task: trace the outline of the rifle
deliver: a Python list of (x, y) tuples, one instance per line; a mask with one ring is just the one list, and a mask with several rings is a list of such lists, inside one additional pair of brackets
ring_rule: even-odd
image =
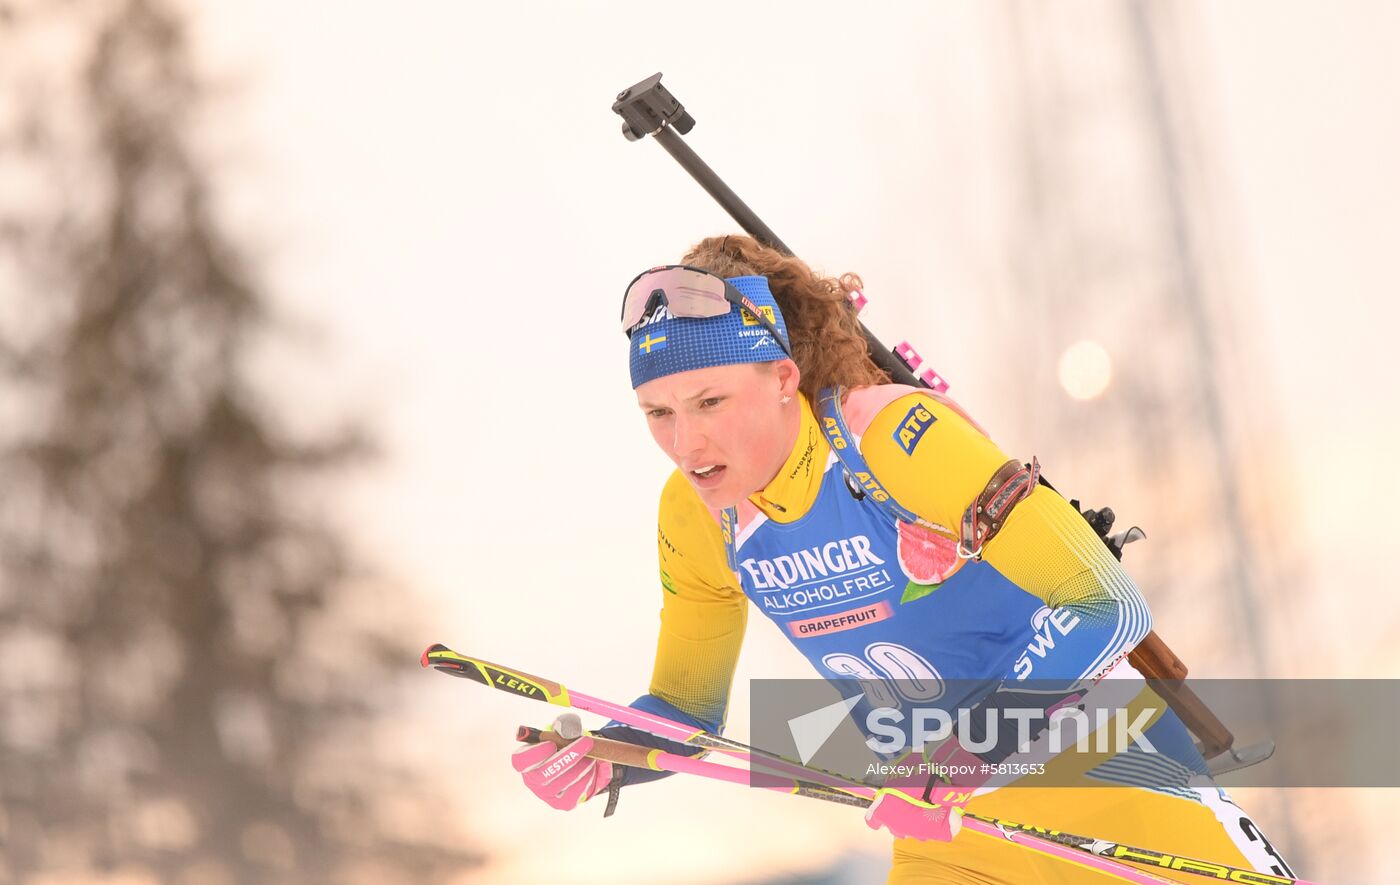
[[(681, 138), (695, 126), (695, 120), (661, 83), (662, 73), (657, 73), (618, 93), (611, 110), (623, 118), (622, 131), (627, 140), (636, 141), (650, 135), (712, 196), (749, 235), (787, 256), (795, 253)], [(1153, 630), (1129, 655), (1129, 663), (1147, 679), (1160, 680), (1155, 688), (1193, 735), (1214, 776), (1261, 762), (1273, 755), (1274, 743), (1267, 740), (1236, 750), (1233, 734), (1185, 682), (1188, 668)], [(922, 360), (907, 341), (889, 349), (858, 319), (872, 361), (896, 383), (924, 387), (942, 393), (948, 384), (930, 369), (916, 376)], [(1111, 551), (1120, 560), (1123, 546), (1144, 536), (1136, 527), (1117, 535), (1109, 535), (1114, 517), (1111, 508), (1080, 511)], [(863, 295), (852, 303), (857, 313), (865, 300)], [(1079, 510), (1078, 500), (1071, 503)]]

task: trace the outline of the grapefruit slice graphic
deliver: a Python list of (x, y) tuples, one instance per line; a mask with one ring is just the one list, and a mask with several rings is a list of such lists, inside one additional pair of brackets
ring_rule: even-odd
[[(932, 588), (948, 578), (962, 563), (957, 554), (957, 542), (921, 525), (900, 521), (898, 525), (898, 558), (901, 569), (912, 583)], [(906, 600), (911, 597), (910, 591), (916, 588), (911, 587), (905, 592)], [(919, 593), (914, 598), (927, 594)]]

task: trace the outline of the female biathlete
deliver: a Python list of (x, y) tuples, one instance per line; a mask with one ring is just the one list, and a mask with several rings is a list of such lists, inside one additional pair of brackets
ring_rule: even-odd
[[(750, 602), (771, 619), (826, 679), (857, 685), (916, 686), (915, 699), (983, 708), (1037, 698), (1046, 711), (1077, 702), (1100, 683), (1137, 678), (1124, 659), (1150, 629), (1149, 611), (1136, 587), (1082, 516), (1051, 488), (1036, 482), (1036, 467), (1010, 459), (952, 402), (928, 390), (892, 385), (868, 355), (847, 295), (861, 284), (856, 277), (828, 278), (746, 236), (702, 240), (678, 265), (643, 272), (627, 289), (622, 319), (628, 337), (632, 385), (654, 440), (678, 467), (662, 490), (658, 526), (662, 625), (649, 692), (631, 706), (712, 732), (721, 730)], [(993, 777), (885, 786), (867, 813), (867, 823), (896, 835), (890, 883), (1101, 883), (1114, 877), (1001, 840), (959, 833), (962, 810), (1284, 876), (1292, 874), (1252, 823), (1213, 783), (1182, 722), (1140, 682), (1120, 715), (1154, 711), (1138, 721), (1144, 742), (1109, 752), (1060, 752), (1047, 766), (1091, 786), (1007, 786)], [(656, 778), (659, 774), (586, 758), (590, 736), (560, 750), (550, 743), (524, 746), (512, 758), (529, 788), (555, 808), (571, 809), (610, 787)], [(625, 732), (627, 740), (662, 745), (641, 732)], [(970, 758), (953, 741), (947, 761)], [(1153, 869), (1167, 877), (1189, 882), (1200, 877)]]

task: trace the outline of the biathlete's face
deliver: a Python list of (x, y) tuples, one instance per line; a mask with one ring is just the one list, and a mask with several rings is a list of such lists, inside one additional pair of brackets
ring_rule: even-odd
[(776, 362), (732, 365), (692, 370), (654, 379), (636, 388), (637, 400), (646, 417), (653, 438), (694, 487), (707, 507), (719, 509), (733, 506), (767, 486), (789, 456), (800, 422), (800, 408), (796, 396), (800, 372), (790, 359)]

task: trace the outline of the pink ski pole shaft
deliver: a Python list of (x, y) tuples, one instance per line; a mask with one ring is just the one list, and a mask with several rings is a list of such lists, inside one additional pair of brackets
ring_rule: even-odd
[(839, 788), (853, 786), (870, 787), (851, 777), (806, 766), (797, 761), (630, 707), (617, 704), (570, 689), (559, 683), (458, 653), (441, 644), (434, 644), (425, 651), (421, 659), (422, 666), (435, 668), (450, 675), (466, 678), (506, 692), (564, 707), (592, 713), (676, 742), (751, 760), (773, 770), (792, 777), (815, 781)]
[[(792, 794), (804, 795), (858, 807), (869, 807), (875, 791), (868, 787), (839, 788), (797, 778), (760, 773), (625, 742), (592, 735), (593, 747), (587, 755), (593, 758), (639, 768), (700, 776), (729, 783)], [(553, 732), (522, 725), (517, 730), (516, 740), (527, 743), (550, 742), (559, 747), (567, 745), (571, 740)]]
[[(985, 837), (1011, 841), (1019, 846), (1110, 875), (1123, 882), (1179, 885), (1179, 880), (1165, 878), (1150, 870), (1130, 866), (1115, 857), (1115, 851), (1129, 853), (1140, 863), (1150, 854), (1159, 868), (1207, 876), (1216, 880), (1228, 875), (1229, 881), (1267, 885), (1317, 885), (1312, 883), (1186, 858), (1177, 857), (1054, 831), (1040, 830), (963, 812), (963, 828)], [(870, 806), (876, 791), (869, 787), (853, 787), (843, 790), (797, 779), (780, 781), (774, 778), (758, 781), (745, 770), (594, 735), (589, 757), (629, 766), (690, 775), (860, 807)], [(520, 725), (516, 739), (530, 744), (545, 740), (563, 748), (570, 740), (554, 733)]]
[[(776, 786), (783, 791), (847, 804), (868, 805), (874, 789), (843, 776), (805, 766), (790, 759), (642, 711), (567, 689), (562, 684), (456, 653), (442, 644), (433, 644), (421, 656), (422, 665), (524, 697), (600, 715), (679, 743), (722, 753), (804, 778), (791, 786)], [(1219, 880), (1223, 877), (1249, 885), (1318, 885), (1308, 881), (1275, 876), (1035, 827), (984, 818), (964, 812), (964, 828), (984, 836), (1004, 840), (1087, 867), (1109, 872), (1127, 882), (1154, 883), (1174, 881), (1112, 859), (1115, 851), (1130, 856), (1134, 863), (1150, 863), (1162, 869), (1194, 873)], [(672, 753), (653, 757), (657, 765), (674, 764), (682, 768), (660, 769), (711, 777), (733, 783), (752, 784), (750, 775), (738, 769), (738, 781), (730, 774), (715, 775), (711, 769), (732, 772), (736, 769)]]

